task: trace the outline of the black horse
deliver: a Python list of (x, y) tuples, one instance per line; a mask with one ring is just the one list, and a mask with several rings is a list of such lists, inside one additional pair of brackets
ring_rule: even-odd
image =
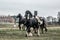
[[(26, 16), (25, 14), (26, 19), (26, 23), (27, 31), (26, 35), (27, 37), (30, 32), (31, 32), (30, 28), (32, 27), (34, 30), (36, 34), (37, 32), (37, 36), (41, 35), (39, 33), (39, 29), (38, 20), (36, 18), (32, 18), (32, 15), (30, 11), (26, 11)], [(31, 16), (28, 16), (29, 15)], [(35, 29), (36, 29), (36, 30), (35, 31)]]
[(18, 14), (17, 18), (19, 18), (18, 26), (20, 31), (22, 29), (21, 24), (25, 25), (26, 20), (27, 19), (21, 16), (23, 15), (19, 14)]

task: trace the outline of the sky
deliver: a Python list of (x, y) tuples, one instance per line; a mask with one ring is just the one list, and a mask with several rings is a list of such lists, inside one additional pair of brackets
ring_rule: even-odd
[(60, 10), (60, 0), (0, 0), (0, 15), (18, 15), (20, 12), (23, 16), (24, 15), (26, 10), (30, 10), (33, 15), (34, 13), (34, 11), (38, 11), (38, 16), (44, 16), (45, 17), (50, 16), (57, 17), (57, 15)]

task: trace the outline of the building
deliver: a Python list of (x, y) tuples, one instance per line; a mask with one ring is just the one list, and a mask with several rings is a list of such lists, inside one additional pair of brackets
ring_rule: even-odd
[(52, 17), (53, 16), (48, 16), (47, 19), (47, 23), (50, 24), (54, 25), (55, 23), (57, 26), (58, 22), (58, 18)]
[(0, 16), (0, 23), (14, 23), (15, 21), (13, 17), (9, 16)]
[(46, 20), (48, 24), (52, 24), (53, 18), (52, 16), (48, 16), (46, 19)]
[(52, 16), (48, 16), (47, 18), (47, 22), (52, 22), (53, 17)]

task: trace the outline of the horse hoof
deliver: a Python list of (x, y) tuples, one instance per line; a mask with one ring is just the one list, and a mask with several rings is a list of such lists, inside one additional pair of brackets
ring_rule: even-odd
[(43, 32), (42, 34), (44, 34)]
[(27, 37), (27, 35), (24, 36)]
[(37, 35), (38, 38), (40, 35)]
[(47, 32), (47, 29), (44, 30)]

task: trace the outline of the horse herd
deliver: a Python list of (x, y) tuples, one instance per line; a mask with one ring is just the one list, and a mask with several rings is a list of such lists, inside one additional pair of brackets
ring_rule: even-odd
[(40, 17), (36, 15), (33, 16), (30, 11), (26, 11), (25, 16), (25, 18), (24, 16), (23, 18), (21, 14), (18, 14), (17, 18), (19, 18), (19, 23), (18, 21), (19, 25), (18, 24), (20, 30), (21, 28), (21, 24), (23, 24), (26, 28), (26, 37), (29, 36), (33, 36), (34, 32), (37, 36), (40, 36), (40, 30), (39, 30), (40, 28), (42, 33), (43, 33), (43, 29), (45, 29), (45, 32), (47, 32), (46, 23), (45, 24), (45, 19)]

